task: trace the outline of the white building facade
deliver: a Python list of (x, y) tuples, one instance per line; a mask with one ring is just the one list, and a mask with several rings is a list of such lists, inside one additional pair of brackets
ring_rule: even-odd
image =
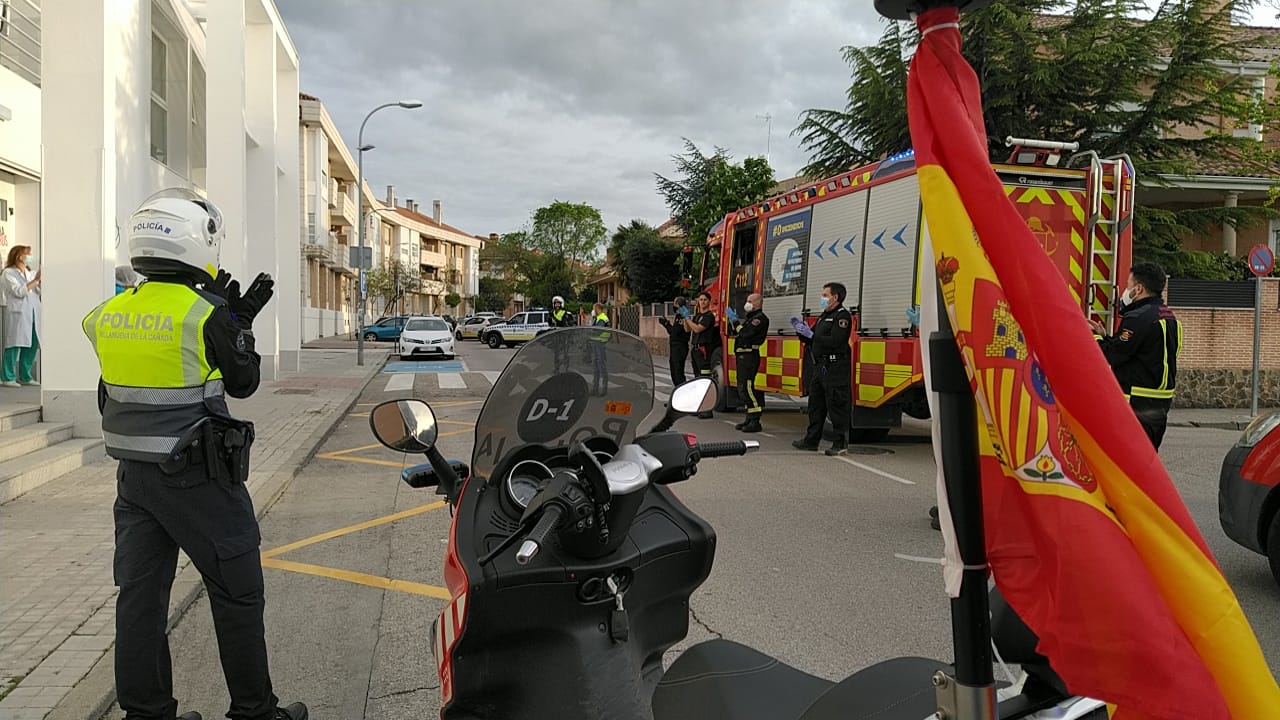
[(80, 328), (80, 319), (114, 292), (114, 266), (127, 263), (127, 218), (146, 197), (165, 187), (187, 187), (206, 195), (222, 210), (227, 228), (220, 264), (243, 282), (264, 271), (276, 278), (275, 297), (254, 323), (264, 380), (298, 368), (300, 343), (298, 56), (272, 0), (56, 0), (43, 6), (40, 133), (40, 264), (43, 268), (42, 399), (45, 420), (76, 422), (76, 435), (91, 436), (100, 432), (96, 402), (97, 362)]
[(0, 14), (0, 265), (14, 245), (31, 245), (40, 259), (40, 189), (41, 167), (40, 135), (41, 127), (41, 67), (40, 56), (41, 14), (39, 0), (7, 0), (8, 5)]

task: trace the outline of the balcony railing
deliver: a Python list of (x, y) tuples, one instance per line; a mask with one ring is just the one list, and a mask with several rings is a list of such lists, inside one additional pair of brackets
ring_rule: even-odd
[(354, 276), (358, 274), (356, 266), (352, 265), (350, 254), (350, 246), (342, 241), (344, 237), (332, 234), (335, 251), (334, 258), (330, 265), (331, 268), (336, 271), (348, 276)]
[(39, 7), (30, 0), (0, 0), (0, 66), (7, 68), (38, 87), (41, 83), (41, 12)]
[(334, 224), (350, 227), (356, 227), (356, 211), (355, 204), (345, 192), (339, 192), (333, 195), (331, 206), (331, 220)]

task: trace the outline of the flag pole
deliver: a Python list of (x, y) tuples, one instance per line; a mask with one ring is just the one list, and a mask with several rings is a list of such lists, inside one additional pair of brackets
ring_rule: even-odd
[[(940, 424), (942, 472), (960, 557), (964, 567), (959, 595), (951, 600), (952, 627), (955, 673), (953, 678), (939, 671), (934, 677), (940, 717), (957, 720), (993, 720), (996, 715), (987, 565), (985, 550), (976, 403), (970, 381), (957, 345), (942, 289), (935, 279), (933, 285), (937, 298), (938, 329), (929, 335), (931, 389), (939, 395), (938, 414), (932, 421)], [(875, 7), (883, 16), (895, 20), (914, 20), (918, 14), (934, 8), (949, 7), (970, 10), (989, 4), (992, 0), (875, 0)]]
[(950, 711), (947, 717), (959, 720), (989, 720), (995, 717), (995, 702), (990, 619), (978, 445), (976, 406), (972, 388), (957, 345), (940, 287), (935, 279), (934, 290), (938, 295), (938, 329), (928, 337), (932, 390), (938, 394), (938, 415), (932, 420), (940, 425), (942, 471), (961, 561), (964, 567), (959, 595), (951, 600), (951, 607), (955, 678), (939, 673), (934, 677), (940, 709)]

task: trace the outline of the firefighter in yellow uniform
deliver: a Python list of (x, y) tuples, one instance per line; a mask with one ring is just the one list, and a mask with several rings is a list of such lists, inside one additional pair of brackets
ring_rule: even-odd
[[(217, 269), (223, 232), (223, 217), (212, 203), (184, 190), (169, 190), (148, 199), (129, 219), (128, 240), (132, 267), (148, 280), (105, 301), (86, 317), (82, 325), (102, 367), (98, 396), (107, 453), (119, 461), (114, 509), (115, 539), (114, 576), (117, 586), (115, 669), (117, 698), (128, 719), (176, 717), (167, 629), (169, 597), (180, 548), (201, 574), (208, 593), (231, 703), (228, 717), (237, 719), (306, 720), (307, 708), (300, 703), (279, 707), (269, 676), (263, 617), (265, 604), (256, 515), (246, 486), (253, 425), (230, 416), (225, 397), (249, 397), (259, 386), (259, 357), (254, 350), (252, 320), (273, 295), (271, 276), (260, 274), (244, 294), (226, 272)], [(199, 712), (186, 712), (179, 720), (200, 720)]]
[(742, 432), (751, 433), (762, 431), (763, 395), (754, 386), (760, 365), (760, 349), (766, 341), (769, 328), (769, 319), (762, 311), (762, 294), (754, 293), (747, 297), (744, 307), (745, 315), (736, 326), (734, 350), (739, 395), (745, 406), (745, 420), (734, 427)]

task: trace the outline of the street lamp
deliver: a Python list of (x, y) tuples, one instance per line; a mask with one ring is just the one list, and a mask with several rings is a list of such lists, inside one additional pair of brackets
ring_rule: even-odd
[(423, 103), (417, 100), (402, 100), (377, 106), (367, 114), (361, 124), (357, 137), (358, 155), (357, 203), (358, 246), (360, 305), (358, 314), (357, 339), (357, 365), (364, 366), (364, 346), (363, 329), (366, 320), (365, 309), (367, 301), (366, 292), (366, 274), (364, 250), (363, 183), (363, 155), (366, 150), (373, 149), (373, 145), (365, 145), (363, 141), (363, 131), (370, 118), (378, 111), (390, 107), (398, 107), (406, 109), (414, 109), (422, 107)]

